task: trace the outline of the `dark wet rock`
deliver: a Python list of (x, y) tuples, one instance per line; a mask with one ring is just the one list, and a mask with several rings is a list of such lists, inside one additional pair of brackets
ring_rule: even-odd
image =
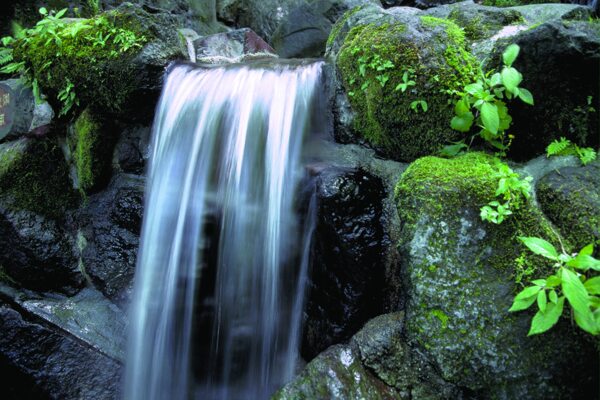
[(336, 345), (331, 347), (310, 362), (298, 376), (273, 396), (273, 400), (312, 399), (324, 400), (329, 399), (396, 399), (401, 398), (397, 391), (377, 379), (369, 369), (362, 365), (359, 350), (355, 344), (348, 345)]
[(139, 243), (143, 204), (144, 179), (140, 176), (120, 174), (115, 176), (109, 186), (105, 191), (89, 197), (87, 206), (80, 211), (76, 218), (80, 227), (77, 240), (81, 255), (82, 268), (97, 288), (108, 297), (120, 305), (124, 305), (129, 299)]
[(418, 160), (408, 168), (397, 185), (398, 210), (403, 227), (400, 245), (404, 287), (407, 298), (405, 336), (411, 346), (425, 354), (444, 380), (476, 394), (476, 398), (525, 398), (536, 399), (579, 398), (585, 393), (595, 393), (598, 387), (598, 361), (593, 350), (580, 332), (574, 329), (566, 318), (550, 331), (538, 336), (528, 337), (531, 313), (508, 313), (509, 308), (518, 289), (515, 278), (519, 271), (515, 259), (520, 256), (534, 269), (532, 277), (545, 276), (551, 267), (542, 259), (527, 252), (515, 238), (519, 236), (538, 236), (559, 244), (550, 224), (533, 204), (520, 207), (504, 224), (496, 225), (481, 221), (478, 209), (493, 198), (497, 184), (493, 176), (494, 167), (491, 158), (482, 154), (473, 153), (450, 160), (429, 157)]
[(403, 6), (401, 7), (414, 7), (422, 9), (427, 9), (433, 7), (437, 7), (441, 5), (449, 4), (459, 2), (462, 0), (382, 0), (381, 2), (384, 8)]
[(113, 158), (113, 168), (122, 172), (141, 175), (145, 172), (145, 167), (150, 155), (150, 144), (151, 128), (147, 126), (137, 125), (123, 127), (115, 148), (115, 152)]
[(227, 24), (240, 28), (249, 27), (261, 37), (265, 39), (269, 44), (271, 41), (271, 37), (277, 27), (289, 14), (291, 10), (304, 2), (306, 0), (219, 0), (217, 4), (217, 16), (219, 20)]
[(0, 206), (0, 264), (5, 272), (16, 285), (35, 290), (53, 290), (72, 293), (80, 288), (83, 284), (83, 276), (79, 270), (73, 241), (64, 229), (55, 221), (24, 210), (13, 210)]
[(315, 0), (305, 2), (290, 11), (286, 17), (279, 25), (274, 33), (271, 41), (278, 55), (285, 58), (319, 57), (324, 54), (327, 40), (334, 23), (347, 11), (366, 4), (379, 4), (379, 1), (371, 0)]
[(317, 224), (313, 240), (314, 244), (304, 326), (303, 355), (309, 359), (333, 344), (347, 339), (360, 328), (365, 321), (382, 312), (384, 299), (381, 294), (384, 283), (386, 246), (391, 245), (384, 231), (384, 221), (382, 202), (387, 195), (380, 179), (360, 169), (346, 169), (330, 167), (319, 172), (316, 178), (317, 209)]
[(510, 130), (516, 134), (509, 155), (516, 160), (525, 160), (544, 153), (546, 146), (556, 139), (565, 137), (581, 146), (597, 148), (600, 144), (598, 132), (600, 128), (600, 97), (597, 92), (600, 82), (600, 31), (595, 22), (554, 20), (521, 32), (510, 38), (498, 40), (495, 46), (495, 55), (488, 64), (488, 68), (499, 65), (500, 53), (511, 43), (519, 44), (521, 51), (513, 66), (524, 75), (522, 86), (530, 90), (534, 97), (535, 105), (530, 106), (520, 102), (511, 102), (509, 106), (513, 122)]
[(244, 28), (224, 33), (220, 33), (199, 38), (192, 42), (196, 53), (196, 59), (200, 61), (205, 58), (218, 57), (228, 58), (232, 59), (239, 58), (245, 55), (259, 53), (275, 53), (269, 44), (268, 44), (252, 30), (248, 28)]
[(575, 167), (568, 167), (557, 169), (549, 173), (539, 180), (536, 187), (536, 194), (542, 210), (574, 247), (573, 251), (578, 251), (586, 245), (600, 240), (600, 163), (596, 162), (587, 166)]
[[(86, 399), (93, 400), (118, 398), (121, 366), (118, 362), (94, 350), (68, 334), (64, 333), (21, 309), (16, 309), (4, 301), (0, 300), (0, 365), (0, 370), (7, 373), (3, 380), (10, 399), (11, 392), (15, 394), (15, 399), (58, 399), (65, 400)], [(14, 378), (6, 381), (7, 377)]]

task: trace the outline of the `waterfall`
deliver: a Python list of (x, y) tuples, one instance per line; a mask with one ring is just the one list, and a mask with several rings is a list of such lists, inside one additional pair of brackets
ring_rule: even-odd
[(130, 400), (209, 398), (256, 399), (266, 398), (292, 376), (296, 362), (307, 261), (314, 211), (300, 216), (298, 203), (297, 189), (305, 174), (300, 162), (303, 137), (309, 126), (322, 68), (320, 61), (266, 66), (256, 64), (209, 68), (199, 68), (192, 65), (176, 65), (170, 69), (156, 113), (145, 203), (145, 212), (134, 288), (124, 398)]

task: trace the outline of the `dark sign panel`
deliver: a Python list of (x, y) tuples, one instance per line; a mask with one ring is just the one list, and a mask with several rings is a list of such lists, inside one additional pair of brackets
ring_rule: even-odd
[(0, 139), (7, 135), (10, 131), (14, 122), (15, 114), (15, 107), (16, 99), (10, 87), (6, 84), (0, 83)]

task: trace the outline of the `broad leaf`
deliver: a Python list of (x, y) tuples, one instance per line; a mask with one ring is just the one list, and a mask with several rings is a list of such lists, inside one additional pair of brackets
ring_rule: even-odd
[(599, 276), (588, 279), (584, 284), (584, 286), (589, 294), (594, 295), (600, 294), (600, 276)]
[(554, 275), (550, 275), (546, 280), (546, 286), (549, 287), (556, 287), (560, 285), (562, 281), (561, 280), (558, 276)]
[(592, 255), (594, 250), (594, 244), (592, 243), (590, 243), (582, 249), (580, 250), (579, 255)]
[(484, 102), (481, 107), (481, 118), (484, 128), (490, 132), (495, 135), (498, 133), (499, 125), (499, 120), (498, 109), (496, 105), (490, 103)]
[(600, 261), (589, 255), (584, 254), (580, 254), (571, 260), (565, 265), (575, 268), (583, 270), (587, 270), (592, 269), (600, 272)]
[(519, 53), (520, 49), (520, 47), (516, 44), (510, 44), (505, 50), (502, 56), (504, 64), (508, 66), (511, 66), (512, 64), (516, 59)]
[(593, 314), (589, 309), (585, 312), (579, 312), (576, 310), (574, 310), (574, 314), (575, 320), (578, 326), (585, 331), (593, 335), (599, 334), (599, 328), (598, 324), (595, 319)]
[(556, 304), (558, 300), (558, 298), (557, 294), (555, 290), (551, 290), (548, 297), (549, 297), (550, 302)]
[(534, 105), (533, 95), (528, 90), (523, 88), (519, 88), (519, 92), (518, 97), (525, 103), (530, 105)]
[(479, 83), (473, 83), (475, 84), (470, 84), (466, 86), (465, 85), (464, 91), (472, 95), (475, 95), (483, 91), (483, 86)]
[(542, 239), (535, 237), (519, 237), (519, 241), (520, 240), (534, 253), (553, 260), (558, 260), (558, 254), (556, 250), (553, 245), (546, 241)]
[(453, 117), (451, 121), (451, 128), (460, 132), (467, 132), (470, 130), (474, 120), (474, 115), (470, 112), (457, 116)]
[(501, 71), (502, 82), (506, 88), (508, 92), (518, 95), (519, 94), (518, 89), (518, 84), (522, 81), (522, 77), (520, 73), (515, 69), (511, 67), (506, 67)]
[(538, 286), (532, 286), (526, 288), (519, 293), (515, 297), (512, 305), (509, 311), (511, 312), (523, 310), (527, 308), (533, 304), (536, 300), (537, 295), (542, 288)]
[(528, 336), (542, 333), (546, 331), (556, 324), (558, 320), (562, 314), (564, 305), (564, 298), (565, 297), (561, 296), (556, 304), (552, 303), (548, 304), (544, 313), (541, 308), (532, 319), (531, 326)]
[(577, 274), (567, 268), (562, 267), (562, 286), (563, 292), (574, 310), (579, 313), (584, 317), (588, 314), (591, 314), (589, 307), (590, 306), (589, 297), (587, 291)]
[(537, 298), (537, 302), (539, 310), (543, 312), (543, 313), (546, 312), (547, 304), (547, 298), (546, 293), (543, 289), (542, 291), (538, 292)]

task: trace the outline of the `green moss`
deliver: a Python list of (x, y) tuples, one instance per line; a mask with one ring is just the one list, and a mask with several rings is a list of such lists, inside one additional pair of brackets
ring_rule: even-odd
[[(80, 102), (108, 112), (120, 112), (136, 86), (136, 78), (132, 62), (139, 48), (151, 38), (151, 34), (132, 16), (123, 14), (116, 10), (85, 20), (77, 20), (59, 25), (55, 29), (60, 40), (54, 40), (55, 36), (38, 32), (18, 41), (13, 53), (15, 60), (25, 62), (32, 79), (36, 79), (57, 109), (63, 109), (63, 104), (58, 100), (60, 93), (72, 84), (72, 91)], [(73, 26), (83, 27), (74, 33), (70, 33)]]
[(79, 189), (84, 193), (88, 193), (102, 186), (108, 179), (110, 175), (112, 156), (112, 151), (114, 147), (114, 136), (106, 126), (106, 122), (100, 120), (87, 108), (78, 118), (74, 125), (72, 134), (69, 138), (69, 146), (72, 153), (78, 180)]
[[(361, 25), (352, 28), (346, 37), (338, 55), (337, 63), (353, 109), (356, 113), (354, 129), (391, 158), (407, 161), (437, 151), (442, 144), (457, 138), (458, 134), (448, 127), (454, 110), (449, 103), (450, 93), (461, 88), (475, 77), (478, 65), (467, 49), (463, 31), (451, 21), (430, 17), (422, 17), (419, 28), (431, 33), (415, 39), (405, 24)], [(394, 89), (402, 82), (405, 72), (416, 83), (404, 92)], [(411, 102), (424, 100), (428, 107), (428, 112), (415, 112), (411, 107)], [(369, 65), (391, 61), (393, 69), (380, 71)], [(384, 75), (387, 80), (383, 86), (379, 79)], [(361, 72), (361, 65), (368, 66)]]
[(40, 139), (23, 139), (15, 143), (3, 145), (4, 150), (0, 151), (0, 193), (9, 200), (11, 206), (17, 209), (26, 209), (53, 218), (61, 217), (65, 210), (75, 206), (77, 202), (77, 195), (73, 192), (70, 182), (67, 166), (62, 152), (55, 138), (44, 138)]
[(532, 4), (557, 3), (560, 3), (560, 0), (484, 0), (482, 4), (486, 6), (505, 7), (511, 7)]
[(436, 318), (440, 321), (442, 330), (443, 330), (447, 329), (448, 325), (449, 317), (441, 310), (439, 309), (429, 310), (429, 314), (431, 318), (435, 317)]
[(335, 22), (330, 33), (326, 45), (328, 49), (333, 43), (335, 41), (341, 30), (351, 16), (355, 14), (362, 8), (362, 6), (358, 6), (344, 13), (344, 15)]

